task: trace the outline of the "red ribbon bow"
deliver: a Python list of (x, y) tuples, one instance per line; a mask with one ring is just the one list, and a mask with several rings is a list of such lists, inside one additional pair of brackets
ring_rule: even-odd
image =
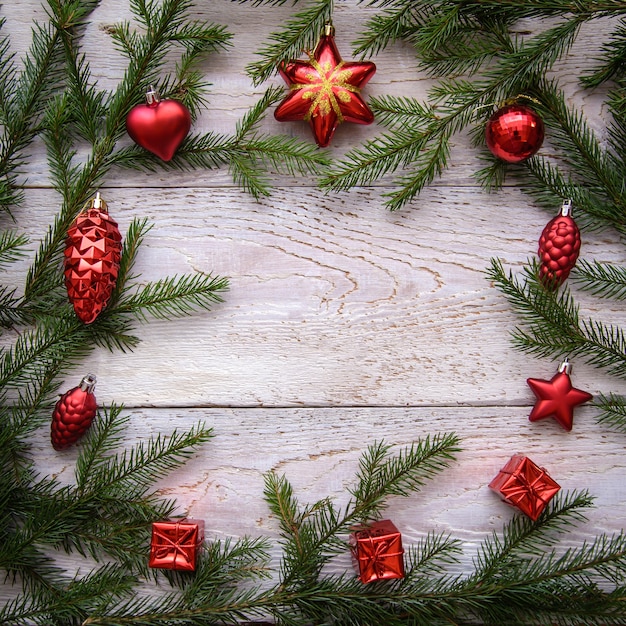
[[(373, 536), (371, 534), (363, 544), (368, 545), (368, 554), (364, 555), (359, 554), (358, 559), (360, 563), (365, 561), (364, 568), (372, 568), (376, 579), (381, 579), (390, 570), (388, 559), (400, 556), (404, 553), (404, 550), (394, 552), (390, 552), (391, 546), (394, 539), (384, 540), (386, 539), (380, 539), (375, 542)], [(399, 574), (401, 572), (393, 572)]]
[[(538, 468), (527, 466), (525, 473), (514, 474), (515, 484), (508, 485), (503, 489), (503, 493), (507, 499), (517, 506), (526, 499), (532, 516), (538, 513), (539, 508), (543, 508), (554, 494), (553, 489), (545, 484), (547, 473), (543, 468)], [(533, 475), (529, 479), (528, 475), (529, 473)], [(539, 500), (543, 506), (538, 505)]]
[(175, 565), (178, 557), (181, 556), (185, 563), (190, 563), (190, 551), (194, 549), (197, 545), (197, 541), (192, 541), (197, 533), (197, 527), (191, 527), (181, 532), (181, 525), (178, 521), (173, 529), (173, 534), (177, 539), (172, 539), (169, 533), (163, 532), (163, 530), (155, 529), (156, 536), (159, 541), (158, 545), (154, 547), (154, 557), (160, 560), (168, 557), (173, 550), (174, 552), (172, 563)]

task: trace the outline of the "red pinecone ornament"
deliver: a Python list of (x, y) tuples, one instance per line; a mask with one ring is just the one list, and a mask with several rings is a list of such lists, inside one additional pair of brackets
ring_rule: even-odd
[(84, 434), (91, 424), (98, 408), (93, 390), (96, 382), (96, 377), (90, 373), (82, 379), (80, 385), (63, 394), (55, 406), (52, 416), (51, 431), (51, 442), (55, 450), (61, 450), (70, 446), (78, 440)]
[(539, 240), (538, 254), (540, 259), (539, 279), (546, 288), (557, 288), (566, 280), (574, 266), (579, 255), (581, 244), (580, 232), (571, 215), (571, 203), (568, 199), (563, 205), (560, 214), (551, 220), (544, 229)]
[(116, 283), (121, 259), (122, 239), (117, 223), (108, 215), (106, 204), (97, 193), (89, 209), (80, 213), (68, 231), (66, 242), (64, 270), (65, 282), (69, 298), (79, 319), (86, 324), (93, 323), (108, 303)]

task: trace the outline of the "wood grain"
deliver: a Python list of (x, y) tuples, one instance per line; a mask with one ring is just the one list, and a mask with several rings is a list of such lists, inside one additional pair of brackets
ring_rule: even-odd
[[(66, 384), (73, 385), (89, 370), (98, 376), (98, 401), (124, 403), (132, 417), (127, 443), (205, 420), (216, 435), (187, 466), (162, 483), (163, 494), (178, 498), (180, 510), (206, 520), (209, 537), (264, 535), (277, 538), (277, 526), (261, 497), (265, 471), (285, 473), (304, 502), (330, 495), (343, 504), (361, 452), (376, 439), (401, 446), (431, 433), (456, 431), (464, 448), (451, 468), (413, 497), (391, 501), (389, 513), (410, 543), (432, 530), (446, 531), (463, 540), (464, 551), (458, 571), (469, 571), (477, 543), (513, 515), (485, 486), (514, 452), (527, 453), (566, 489), (589, 489), (598, 507), (589, 513), (589, 521), (568, 538), (576, 545), (600, 532), (617, 532), (625, 526), (625, 438), (596, 423), (592, 407), (579, 408), (571, 434), (550, 421), (531, 425), (527, 418), (534, 399), (525, 378), (551, 378), (559, 363), (532, 358), (513, 350), (509, 334), (518, 321), (484, 272), (493, 256), (515, 271), (536, 252), (538, 235), (552, 215), (539, 209), (511, 182), (501, 193), (489, 195), (478, 187), (472, 176), (480, 163), (478, 151), (461, 135), (455, 142), (450, 170), (405, 210), (392, 214), (384, 208), (385, 194), (392, 190), (391, 176), (372, 186), (338, 194), (323, 194), (312, 179), (277, 177), (273, 195), (258, 202), (234, 186), (226, 170), (148, 174), (116, 170), (101, 188), (111, 212), (124, 230), (134, 217), (146, 217), (154, 224), (141, 250), (136, 269), (142, 282), (193, 271), (229, 276), (231, 289), (212, 312), (172, 322), (152, 321), (138, 330), (143, 343), (131, 354), (96, 351)], [(207, 60), (204, 70), (212, 84), (209, 108), (195, 121), (195, 131), (230, 132), (267, 85), (254, 88), (244, 70), (258, 48), (291, 12), (291, 6), (262, 10), (224, 0), (198, 4), (196, 17), (227, 25), (234, 34), (233, 48)], [(60, 199), (49, 183), (44, 146), (36, 143), (23, 173), (27, 201), (14, 214), (36, 245), (54, 216)], [(88, 54), (99, 87), (113, 90), (125, 67), (106, 33), (107, 26), (131, 15), (125, 0), (104, 0), (87, 32)], [(407, 46), (397, 45), (374, 58), (379, 68), (365, 95), (396, 94), (424, 98), (433, 80), (419, 71)], [(601, 21), (585, 31), (558, 72), (574, 104), (583, 107), (601, 138), (605, 138), (602, 93), (588, 95), (576, 83), (608, 25)], [(26, 52), (32, 18), (46, 19), (37, 1), (3, 5), (17, 55)], [(350, 59), (350, 44), (372, 11), (353, 0), (338, 3), (335, 22), (340, 50)], [(41, 470), (71, 482), (76, 451), (53, 453), (44, 428), (34, 440), (35, 460)], [(584, 233), (583, 257), (624, 263), (623, 243), (614, 232)], [(574, 362), (574, 385), (593, 393), (626, 392), (625, 384), (581, 362)], [(625, 320), (624, 307), (577, 294), (584, 314), (622, 325)], [(336, 157), (381, 129), (343, 125), (330, 152)], [(263, 124), (264, 131), (310, 138), (306, 125), (276, 123), (271, 117)], [(9, 269), (3, 282), (20, 287), (28, 259)], [(79, 558), (63, 561), (70, 570), (81, 566)], [(544, 151), (558, 158), (548, 140)]]

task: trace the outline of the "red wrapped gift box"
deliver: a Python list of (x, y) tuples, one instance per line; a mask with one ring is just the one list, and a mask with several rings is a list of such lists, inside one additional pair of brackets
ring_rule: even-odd
[(534, 521), (537, 520), (544, 508), (560, 489), (559, 485), (541, 468), (528, 458), (522, 455), (514, 455), (500, 471), (496, 477), (489, 483), (489, 487), (498, 494), (506, 501), (519, 509)]
[(184, 519), (179, 521), (168, 521), (156, 522), (152, 524), (152, 534), (149, 564), (150, 568), (168, 569), (188, 571), (195, 571), (198, 552), (204, 538), (204, 520), (199, 520)]
[(383, 520), (374, 522), (368, 526), (354, 531), (350, 537), (351, 548), (355, 563), (355, 567), (358, 571), (360, 580), (365, 584), (379, 580), (404, 578), (404, 566), (401, 534), (390, 520)]

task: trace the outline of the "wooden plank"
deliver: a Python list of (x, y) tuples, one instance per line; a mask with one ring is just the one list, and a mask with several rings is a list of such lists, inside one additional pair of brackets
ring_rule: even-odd
[[(257, 51), (293, 12), (292, 6), (254, 8), (251, 4), (234, 3), (230, 0), (213, 0), (209, 3), (196, 3), (192, 18), (226, 26), (233, 35), (232, 46), (224, 51), (210, 55), (202, 66), (210, 85), (207, 96), (209, 104), (194, 123), (193, 132), (233, 133), (237, 122), (270, 85), (284, 86), (284, 81), (277, 74), (265, 83), (255, 87), (246, 71), (247, 66), (258, 59)], [(560, 83), (573, 105), (581, 107), (590, 117), (590, 125), (602, 138), (609, 118), (603, 106), (605, 90), (583, 91), (578, 78), (585, 69), (592, 66), (594, 57), (589, 51), (598, 49), (611, 26), (609, 20), (598, 20), (583, 28), (569, 55), (559, 66)], [(85, 33), (85, 52), (95, 81), (100, 89), (114, 90), (124, 75), (125, 60), (113, 44), (109, 34), (112, 25), (134, 19), (126, 0), (106, 0), (94, 13)], [(434, 80), (419, 67), (410, 46), (398, 42), (371, 59), (377, 64), (377, 71), (366, 87), (365, 97), (389, 95), (426, 99)], [(137, 186), (148, 187), (234, 187), (233, 181), (226, 168), (202, 172), (158, 172), (145, 174), (123, 170), (113, 170), (105, 183), (120, 188)], [(480, 151), (472, 147), (464, 132), (452, 140), (450, 166), (443, 178), (435, 181), (435, 185), (475, 185), (474, 172), (485, 164), (479, 161)], [(368, 18), (377, 12), (372, 8), (352, 1), (338, 4), (334, 17), (339, 51), (346, 60), (352, 59), (352, 44), (362, 31)], [(32, 19), (46, 20), (38, 0), (3, 5), (1, 14), (7, 17), (7, 31), (16, 35), (10, 40), (17, 55), (24, 54), (28, 48)], [(377, 123), (367, 126), (345, 123), (338, 130), (328, 153), (337, 159), (358, 144), (379, 134), (383, 130)], [(44, 148), (36, 143), (24, 172), (24, 181), (28, 186), (45, 187), (50, 186)], [(312, 137), (307, 123), (281, 123), (274, 121), (271, 110), (260, 129), (271, 134), (284, 134), (311, 141)], [(550, 129), (541, 154), (560, 161), (560, 154), (550, 144)], [(526, 34), (546, 25), (529, 20), (519, 23), (519, 33)], [(303, 179), (280, 176), (275, 178), (278, 185), (301, 186)], [(130, 145), (130, 139), (124, 139), (119, 145)], [(392, 176), (387, 176), (380, 184), (388, 183)]]
[[(527, 407), (477, 407), (453, 407), (363, 408), (131, 410), (126, 446), (149, 436), (190, 427), (199, 421), (214, 428), (214, 436), (185, 466), (160, 483), (162, 495), (177, 499), (182, 513), (205, 520), (208, 539), (248, 536), (266, 536), (277, 542), (278, 528), (263, 499), (263, 475), (271, 470), (288, 478), (302, 506), (328, 496), (341, 508), (349, 501), (348, 487), (353, 484), (360, 456), (367, 446), (382, 439), (398, 450), (427, 435), (455, 431), (459, 436), (462, 450), (450, 467), (409, 498), (391, 498), (387, 511), (410, 545), (432, 531), (448, 533), (462, 541), (463, 555), (460, 564), (451, 570), (469, 573), (477, 546), (493, 531), (498, 531), (516, 512), (486, 486), (513, 454), (524, 453), (545, 469), (567, 491), (587, 489), (596, 499), (596, 508), (587, 511), (588, 522), (571, 528), (562, 539), (564, 545), (580, 546), (581, 542), (601, 532), (618, 532), (626, 523), (623, 479), (626, 465), (621, 438), (608, 436), (604, 428), (595, 423), (591, 408), (579, 407), (574, 431), (567, 433), (554, 423), (529, 423)], [(64, 482), (72, 483), (76, 449), (53, 454), (45, 436), (39, 432), (33, 442), (35, 454), (41, 465)], [(350, 567), (348, 555), (336, 563), (337, 569)], [(77, 562), (65, 559), (63, 563), (72, 569)], [(274, 544), (273, 557), (278, 558), (281, 550)]]
[[(515, 270), (535, 253), (538, 236), (551, 215), (528, 205), (525, 197), (515, 189), (491, 196), (473, 188), (428, 189), (413, 210), (392, 214), (381, 208), (381, 190), (368, 189), (338, 196), (324, 196), (314, 189), (280, 189), (268, 200), (253, 204), (237, 190), (184, 190), (106, 190), (110, 211), (124, 230), (132, 218), (145, 215), (153, 223), (135, 268), (141, 282), (194, 271), (230, 276), (231, 289), (213, 312), (171, 322), (155, 321), (137, 331), (143, 341), (133, 353), (110, 353), (102, 349), (86, 360), (84, 369), (96, 373), (101, 401), (117, 400), (133, 406), (276, 406), (508, 404), (527, 403), (532, 396), (525, 382), (527, 377), (551, 378), (559, 365), (514, 352), (509, 333), (518, 321), (499, 292), (488, 282), (485, 271), (493, 255)], [(43, 235), (56, 207), (53, 192), (30, 190), (26, 204), (15, 215), (34, 239)], [(618, 237), (610, 233), (585, 233), (583, 257), (617, 262), (622, 256)], [(578, 361), (573, 362), (575, 383), (593, 393), (625, 390), (623, 384)], [(623, 320), (622, 307), (578, 293), (585, 314), (611, 321)], [(24, 271), (25, 262), (11, 271)]]
[[(311, 178), (277, 176), (275, 193), (259, 202), (235, 187), (227, 171), (140, 173), (116, 170), (106, 178), (102, 191), (123, 231), (134, 217), (146, 217), (154, 224), (140, 252), (136, 269), (142, 282), (194, 271), (230, 276), (231, 289), (212, 312), (173, 322), (153, 321), (137, 330), (143, 341), (132, 354), (96, 350), (66, 386), (74, 385), (87, 370), (97, 374), (99, 403), (123, 402), (132, 414), (126, 444), (204, 420), (214, 428), (215, 436), (187, 465), (159, 485), (164, 495), (178, 498), (181, 511), (207, 520), (208, 537), (277, 535), (277, 526), (262, 499), (263, 473), (273, 470), (287, 475), (303, 503), (330, 495), (343, 505), (360, 454), (372, 441), (383, 439), (398, 446), (435, 432), (456, 431), (463, 442), (457, 463), (413, 497), (390, 501), (389, 512), (409, 544), (435, 529), (462, 539), (464, 552), (457, 571), (469, 572), (478, 542), (514, 515), (485, 486), (513, 453), (523, 452), (545, 468), (566, 489), (588, 489), (597, 499), (588, 521), (566, 538), (576, 546), (600, 532), (616, 532), (625, 527), (623, 437), (596, 423), (593, 408), (580, 407), (570, 434), (551, 421), (531, 424), (527, 418), (534, 399), (525, 378), (551, 378), (558, 364), (513, 351), (508, 334), (519, 320), (484, 274), (492, 256), (516, 271), (535, 252), (539, 233), (553, 214), (534, 208), (513, 177), (505, 190), (492, 196), (479, 189), (473, 177), (481, 156), (464, 135), (455, 138), (450, 169), (405, 210), (391, 214), (383, 206), (391, 177), (344, 194), (323, 194)], [(279, 76), (255, 88), (244, 70), (262, 44), (294, 9), (291, 5), (262, 9), (225, 0), (199, 3), (193, 16), (227, 25), (235, 35), (231, 50), (209, 57), (202, 67), (211, 83), (209, 106), (194, 123), (194, 132), (229, 132), (269, 84), (281, 85)], [(27, 201), (14, 211), (17, 224), (31, 236), (33, 252), (59, 206), (59, 196), (50, 188), (44, 146), (37, 141), (23, 170)], [(611, 24), (600, 20), (584, 31), (557, 73), (573, 105), (581, 106), (602, 139), (607, 122), (602, 89), (590, 94), (579, 88), (578, 77), (591, 60)], [(105, 0), (87, 29), (88, 57), (100, 88), (113, 89), (123, 74), (124, 62), (113, 49), (106, 29), (131, 15), (126, 0)], [(367, 95), (403, 95), (424, 99), (433, 80), (417, 68), (410, 47), (397, 44), (375, 58), (379, 70), (367, 88)], [(16, 54), (27, 51), (32, 19), (46, 19), (38, 0), (2, 5)], [(76, 450), (53, 453), (44, 427), (33, 438), (33, 458), (41, 471), (71, 482)], [(341, 53), (351, 59), (350, 45), (373, 10), (353, 0), (337, 3), (335, 21)], [(583, 233), (583, 258), (623, 263), (623, 242), (612, 232)], [(625, 384), (577, 360), (572, 373), (575, 385), (592, 393), (626, 393)], [(624, 307), (576, 292), (584, 314), (624, 326)], [(345, 124), (338, 132), (330, 152), (335, 158), (382, 129)], [(262, 130), (311, 139), (306, 125), (275, 123), (270, 113)], [(3, 283), (21, 288), (28, 258), (5, 272)], [(59, 557), (70, 572), (84, 566), (82, 559)], [(559, 161), (548, 132), (543, 154)], [(521, 33), (538, 28), (531, 22), (518, 25)], [(335, 567), (350, 568), (347, 555)]]

